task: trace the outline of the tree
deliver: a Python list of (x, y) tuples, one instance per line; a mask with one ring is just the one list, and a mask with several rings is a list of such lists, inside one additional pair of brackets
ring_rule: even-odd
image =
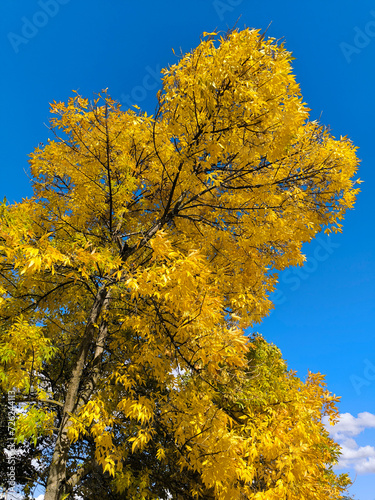
[[(340, 221), (355, 199), (354, 179), (358, 161), (349, 139), (335, 140), (323, 126), (308, 120), (308, 112), (292, 73), (290, 52), (253, 30), (235, 31), (217, 40), (213, 34), (206, 34), (200, 45), (165, 72), (155, 117), (130, 110), (124, 112), (104, 91), (92, 104), (77, 94), (66, 103), (52, 103), (54, 139), (30, 155), (34, 196), (19, 203), (1, 205), (1, 272), (1, 383), (4, 389), (15, 387), (20, 395), (34, 389), (36, 397), (18, 419), (18, 440), (45, 437), (53, 441), (53, 453), (49, 461), (46, 500), (70, 497), (98, 468), (131, 498), (164, 498), (184, 474), (175, 498), (279, 498), (283, 491), (292, 499), (318, 491), (321, 498), (339, 498), (347, 480), (335, 476), (326, 465), (334, 462), (338, 450), (320, 425), (318, 416), (325, 412), (334, 416), (334, 401), (327, 396), (318, 376), (311, 376), (306, 386), (285, 372), (271, 371), (274, 378), (284, 379), (282, 397), (275, 384), (258, 386), (249, 367), (249, 356), (254, 346), (243, 330), (261, 320), (272, 307), (268, 294), (275, 288), (278, 270), (303, 263), (302, 244), (311, 240), (320, 230), (341, 231)], [(284, 468), (279, 457), (270, 451), (274, 445), (287, 460)], [(166, 488), (155, 481), (157, 469), (168, 484)], [(276, 420), (281, 436), (271, 437)], [(297, 442), (288, 445), (291, 428)], [(297, 420), (293, 421), (289, 408), (294, 408)], [(294, 463), (291, 457), (298, 451), (300, 458)]]

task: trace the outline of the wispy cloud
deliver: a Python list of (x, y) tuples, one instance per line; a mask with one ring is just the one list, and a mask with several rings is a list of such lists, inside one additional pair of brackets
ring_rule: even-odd
[(327, 417), (324, 417), (323, 421), (332, 438), (340, 444), (342, 453), (339, 463), (337, 467), (346, 469), (351, 468), (355, 470), (358, 474), (375, 474), (375, 447), (370, 445), (364, 446), (359, 446), (353, 437), (358, 435), (366, 429), (375, 428), (375, 415), (368, 412), (362, 412), (356, 417), (349, 413), (342, 413), (338, 422), (333, 426), (329, 425)]

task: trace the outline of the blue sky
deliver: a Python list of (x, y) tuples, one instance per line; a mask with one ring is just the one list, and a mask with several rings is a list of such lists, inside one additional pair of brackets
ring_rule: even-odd
[(296, 59), (293, 66), (305, 100), (311, 109), (311, 117), (329, 125), (334, 136), (347, 135), (358, 146), (361, 163), (359, 175), (364, 181), (355, 209), (347, 213), (342, 234), (327, 237), (322, 235), (304, 249), (308, 260), (304, 269), (289, 269), (281, 276), (274, 311), (256, 329), (279, 347), (290, 366), (303, 379), (309, 370), (326, 374), (329, 389), (341, 397), (340, 412), (344, 415), (335, 436), (344, 446), (343, 466), (357, 480), (351, 490), (358, 500), (375, 500), (375, 387), (374, 288), (374, 149), (375, 3), (365, 0), (357, 1), (317, 0), (310, 2), (269, 0), (263, 3), (252, 0), (129, 1), (120, 0), (3, 0), (0, 5), (2, 75), (0, 96), (2, 113), (0, 143), (0, 197), (18, 201), (31, 194), (27, 173), (27, 155), (48, 137), (49, 103), (55, 100), (67, 100), (73, 89), (88, 97), (106, 87), (111, 95), (126, 107), (134, 103), (152, 115), (155, 105), (155, 95), (160, 86), (160, 69), (177, 61), (171, 49), (185, 52), (197, 46), (203, 31), (224, 30), (233, 26), (266, 29), (269, 24), (268, 35), (283, 40)]

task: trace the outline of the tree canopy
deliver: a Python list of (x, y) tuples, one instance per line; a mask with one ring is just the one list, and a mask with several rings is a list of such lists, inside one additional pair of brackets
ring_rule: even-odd
[(331, 468), (340, 450), (321, 425), (322, 414), (335, 418), (337, 399), (326, 390), (321, 374), (310, 374), (305, 383), (288, 370), (278, 350), (258, 336), (247, 337), (245, 329), (259, 322), (273, 308), (269, 296), (276, 286), (278, 270), (303, 263), (302, 245), (321, 231), (340, 231), (344, 212), (353, 206), (355, 195), (356, 149), (347, 138), (334, 139), (325, 127), (311, 120), (292, 71), (290, 53), (273, 39), (266, 40), (257, 30), (232, 31), (224, 37), (205, 33), (200, 45), (165, 71), (154, 117), (137, 110), (124, 110), (103, 91), (93, 103), (77, 94), (66, 103), (51, 104), (53, 140), (35, 149), (30, 160), (34, 196), (19, 203), (1, 205), (0, 252), (1, 384), (3, 391), (15, 388), (19, 399), (29, 403), (17, 420), (17, 439), (33, 442), (44, 439), (52, 444), (45, 456), (46, 500), (73, 498), (79, 491), (105, 498), (165, 498), (262, 499), (341, 498), (349, 478), (335, 475)]

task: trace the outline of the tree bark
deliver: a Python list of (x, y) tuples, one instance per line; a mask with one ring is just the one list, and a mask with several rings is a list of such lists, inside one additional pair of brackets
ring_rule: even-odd
[(46, 490), (44, 500), (61, 500), (66, 492), (68, 486), (66, 478), (66, 470), (70, 445), (70, 441), (68, 437), (68, 432), (70, 424), (70, 415), (78, 409), (83, 403), (83, 401), (78, 405), (80, 398), (79, 390), (85, 366), (90, 349), (94, 341), (96, 345), (95, 352), (96, 360), (103, 352), (105, 338), (107, 335), (107, 324), (104, 320), (100, 327), (98, 336), (96, 324), (101, 312), (108, 307), (109, 291), (105, 286), (98, 293), (95, 299), (85, 331), (80, 350), (68, 387), (63, 411), (63, 415), (56, 441), (49, 472)]

